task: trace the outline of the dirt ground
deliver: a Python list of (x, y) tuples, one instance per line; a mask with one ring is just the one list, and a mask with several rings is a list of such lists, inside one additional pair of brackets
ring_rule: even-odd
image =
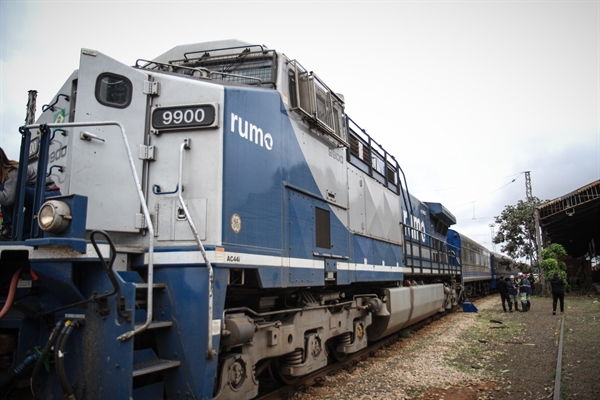
[[(484, 302), (478, 316), (479, 323), (464, 334), (463, 338), (478, 347), (477, 351), (460, 351), (454, 361), (458, 368), (471, 364), (472, 369), (485, 368), (490, 374), (490, 381), (472, 385), (457, 385), (447, 389), (433, 388), (423, 393), (418, 399), (457, 399), (461, 400), (480, 399), (544, 399), (553, 398), (559, 338), (562, 319), (560, 312), (552, 315), (552, 301), (551, 297), (533, 296), (530, 312), (503, 313), (500, 301)], [(562, 368), (561, 399), (583, 399), (600, 400), (600, 304), (597, 295), (590, 296), (573, 294), (566, 296)]]
[[(530, 312), (503, 312), (498, 295), (473, 302), (479, 310), (477, 314), (459, 311), (412, 334), (411, 338), (403, 339), (387, 351), (382, 351), (355, 370), (332, 377), (320, 387), (314, 387), (293, 397), (299, 399), (351, 399), (372, 400), (376, 399), (423, 400), (478, 400), (553, 399), (560, 330), (563, 314), (552, 315), (552, 297), (533, 296)], [(600, 294), (568, 294), (565, 301), (561, 396), (561, 400), (600, 400)]]

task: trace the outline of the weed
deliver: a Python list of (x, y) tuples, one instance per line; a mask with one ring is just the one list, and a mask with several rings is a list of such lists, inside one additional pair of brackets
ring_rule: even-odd
[(409, 339), (407, 338), (412, 338), (412, 334), (409, 329), (405, 329), (401, 331), (400, 331), (398, 335), (400, 338)]

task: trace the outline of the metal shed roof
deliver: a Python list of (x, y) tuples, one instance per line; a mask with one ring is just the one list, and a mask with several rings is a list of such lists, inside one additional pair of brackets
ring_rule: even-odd
[(600, 253), (600, 179), (565, 195), (538, 206), (540, 222), (544, 237), (554, 243), (562, 244), (570, 256), (577, 258), (583, 256), (591, 250), (596, 254)]

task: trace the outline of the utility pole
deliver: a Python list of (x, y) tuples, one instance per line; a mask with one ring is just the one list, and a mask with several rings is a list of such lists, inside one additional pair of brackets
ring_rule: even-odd
[[(533, 201), (532, 190), (531, 184), (530, 171), (525, 171), (525, 176), (526, 194), (526, 198), (528, 205), (532, 206)], [(533, 269), (533, 246), (532, 242), (531, 237), (529, 238), (530, 250), (529, 259), (530, 263), (530, 267)], [(534, 215), (533, 216), (535, 220), (535, 209), (534, 211)], [(537, 236), (537, 231), (536, 233), (536, 238)]]
[(525, 175), (526, 193), (526, 198), (528, 203), (531, 203), (533, 199), (532, 193), (531, 180), (530, 175), (530, 171), (524, 171)]
[(28, 99), (27, 108), (27, 112), (25, 120), (25, 124), (28, 125), (34, 124), (35, 120), (36, 105), (37, 91), (33, 90), (31, 90), (27, 93), (29, 94)]
[[(539, 211), (537, 208), (533, 210), (534, 215), (535, 227), (535, 234), (536, 246), (538, 254), (538, 263), (541, 263), (541, 252), (542, 248), (540, 230), (539, 215)], [(526, 196), (528, 204), (532, 205), (533, 201), (532, 188), (531, 184), (530, 171), (525, 171)], [(530, 264), (533, 268), (532, 261), (532, 256), (530, 256)], [(533, 245), (530, 239), (530, 244), (532, 247), (532, 254), (533, 252)], [(539, 273), (541, 272), (539, 266), (538, 267), (537, 272)]]
[(488, 225), (491, 229), (492, 248), (492, 251), (495, 252), (496, 252), (496, 245), (494, 241), (494, 235), (495, 237), (494, 229), (495, 225), (496, 224), (492, 223)]

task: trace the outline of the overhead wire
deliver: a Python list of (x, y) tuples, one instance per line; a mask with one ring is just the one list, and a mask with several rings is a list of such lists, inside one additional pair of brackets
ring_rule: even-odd
[(508, 183), (493, 191), (488, 193), (485, 195), (477, 199), (463, 204), (450, 206), (451, 207), (460, 207), (466, 205), (472, 204), (496, 192), (513, 183), (522, 175), (525, 173), (521, 172), (520, 174), (509, 182)]
[[(461, 189), (469, 187), (473, 184), (477, 183), (482, 181), (473, 181), (468, 184), (452, 187), (439, 189), (423, 190), (412, 192), (415, 194), (444, 191), (451, 190)], [(522, 172), (518, 173), (493, 179), (494, 180), (501, 180), (514, 177), (513, 181), (511, 183), (524, 173), (525, 172)], [(490, 182), (490, 179), (489, 179), (484, 182)]]

